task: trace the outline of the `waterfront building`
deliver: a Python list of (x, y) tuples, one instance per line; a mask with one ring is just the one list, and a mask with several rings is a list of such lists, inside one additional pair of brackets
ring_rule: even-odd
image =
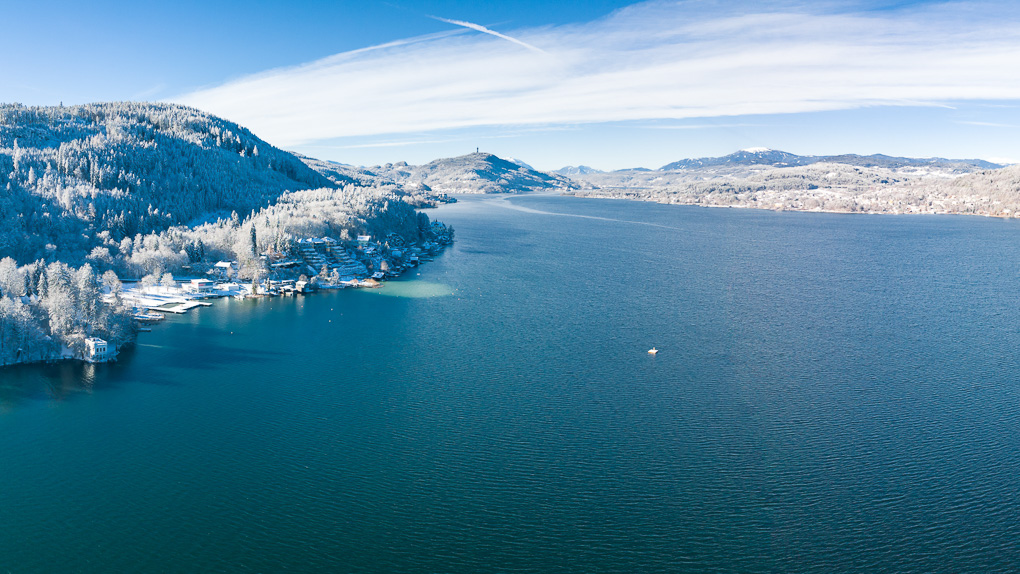
[(85, 341), (85, 349), (84, 360), (91, 363), (103, 363), (108, 361), (113, 358), (113, 351), (112, 346), (106, 341), (97, 337), (88, 337)]
[(336, 273), (336, 278), (353, 278), (367, 275), (367, 269), (364, 264), (359, 262), (346, 250), (341, 243), (330, 237), (299, 239), (297, 242), (299, 255), (306, 265), (310, 275), (321, 275), (325, 269), (326, 274)]
[(214, 286), (214, 282), (208, 279), (191, 279), (190, 284), (184, 285), (184, 288), (189, 291), (202, 294), (203, 293), (208, 293), (212, 292)]

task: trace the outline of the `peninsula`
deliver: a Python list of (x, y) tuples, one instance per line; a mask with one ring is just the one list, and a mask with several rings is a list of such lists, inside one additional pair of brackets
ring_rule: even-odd
[[(454, 232), (418, 210), (450, 199), (421, 189), (409, 192), (397, 184), (351, 178), (270, 145), (239, 125), (187, 107), (168, 104), (109, 103), (64, 107), (0, 106), (0, 224), (0, 365), (88, 356), (99, 339), (116, 348), (133, 341), (138, 328), (133, 318), (140, 312), (121, 297), (123, 281), (137, 281), (142, 287), (171, 286), (177, 276), (204, 278), (218, 272), (217, 263), (229, 262), (231, 281), (248, 283), (250, 290), (269, 289), (271, 280), (335, 285), (397, 270), (417, 259), (413, 250), (449, 242)], [(328, 249), (310, 240), (329, 238)]]

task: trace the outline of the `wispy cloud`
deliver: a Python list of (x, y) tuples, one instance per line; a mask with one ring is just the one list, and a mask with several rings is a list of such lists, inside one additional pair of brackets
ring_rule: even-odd
[(431, 144), (447, 143), (454, 140), (419, 140), (415, 141), (394, 141), (367, 143), (344, 145), (334, 145), (330, 146), (324, 145), (308, 146), (313, 148), (330, 149), (351, 149), (374, 148), (381, 148), (400, 147), (420, 145)]
[(1020, 125), (995, 122), (975, 121), (958, 121), (957, 123), (965, 125), (970, 125), (984, 127), (1004, 128), (1008, 128), (1015, 129), (1020, 128)]
[(755, 127), (768, 127), (770, 124), (750, 123), (712, 123), (710, 124), (684, 124), (662, 125), (644, 125), (634, 126), (643, 129), (666, 130), (700, 130), (725, 129)]
[(1020, 10), (1009, 2), (928, 4), (895, 10), (849, 9), (844, 5), (787, 2), (767, 7), (694, 1), (640, 3), (590, 23), (508, 31), (507, 36), (469, 22), (443, 20), (484, 34), (449, 33), (408, 39), (330, 57), (296, 67), (272, 70), (174, 99), (242, 123), (279, 146), (294, 146), (339, 137), (419, 133), (477, 126), (525, 126), (644, 120), (701, 118), (835, 110), (871, 106), (945, 105), (958, 100), (999, 102), (1020, 100)]

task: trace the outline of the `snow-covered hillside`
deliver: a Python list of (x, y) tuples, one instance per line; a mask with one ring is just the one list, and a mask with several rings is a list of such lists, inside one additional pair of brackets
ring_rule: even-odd
[(580, 186), (561, 176), (538, 171), (508, 160), (483, 152), (451, 158), (438, 159), (427, 164), (415, 166), (402, 162), (364, 169), (382, 180), (396, 182), (408, 189), (426, 189), (439, 193), (515, 193), (556, 190), (569, 190)]
[(240, 126), (187, 107), (165, 104), (113, 103), (66, 107), (0, 106), (0, 186), (7, 191), (0, 202), (0, 253), (10, 254), (21, 260), (54, 257), (70, 261), (111, 237), (117, 239), (157, 231), (216, 213), (249, 212), (272, 201), (286, 190), (333, 186), (331, 182), (288, 153), (275, 148)]
[[(289, 272), (300, 258), (300, 239), (327, 236), (346, 243), (360, 234), (386, 239), (379, 245), (430, 241), (453, 233), (414, 208), (434, 201), (427, 193), (405, 194), (400, 187), (343, 175), (342, 165), (308, 159), (315, 170), (293, 154), (277, 149), (236, 124), (186, 107), (164, 104), (115, 103), (65, 107), (0, 106), (0, 365), (57, 358), (69, 347), (79, 357), (87, 337), (98, 336), (116, 346), (134, 338), (131, 310), (115, 296), (121, 278), (141, 279), (143, 283), (173, 283), (172, 273), (203, 276), (220, 260), (232, 261), (238, 276), (249, 281)], [(381, 246), (376, 258), (389, 256)]]

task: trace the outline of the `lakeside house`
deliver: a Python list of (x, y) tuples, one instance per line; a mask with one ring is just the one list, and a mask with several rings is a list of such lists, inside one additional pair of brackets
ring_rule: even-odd
[(89, 337), (85, 339), (85, 347), (83, 359), (90, 363), (105, 363), (112, 359), (115, 355), (113, 346), (103, 339), (96, 337)]
[(232, 278), (236, 276), (238, 271), (238, 264), (234, 261), (218, 261), (209, 272), (212, 274), (224, 278)]
[(191, 279), (190, 283), (184, 284), (183, 285), (184, 290), (200, 294), (207, 294), (212, 292), (214, 288), (214, 283), (212, 280), (199, 278), (201, 279)]

